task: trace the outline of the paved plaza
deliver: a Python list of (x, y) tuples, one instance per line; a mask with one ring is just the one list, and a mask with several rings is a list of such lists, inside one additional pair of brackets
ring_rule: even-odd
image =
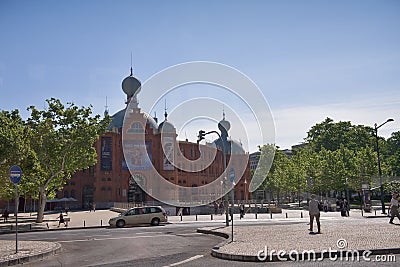
[[(181, 224), (199, 222), (215, 222), (215, 226), (202, 228), (198, 230), (204, 233), (217, 234), (228, 237), (212, 248), (214, 244), (210, 244), (210, 250), (213, 255), (220, 258), (233, 260), (256, 261), (258, 256), (281, 251), (289, 252), (294, 251), (301, 253), (306, 250), (313, 250), (317, 253), (332, 250), (370, 250), (376, 254), (400, 253), (400, 248), (398, 241), (400, 237), (400, 223), (393, 225), (388, 224), (388, 217), (373, 213), (362, 214), (358, 211), (351, 211), (351, 217), (341, 217), (339, 212), (321, 213), (321, 234), (313, 234), (308, 231), (308, 212), (299, 210), (283, 210), (282, 214), (246, 214), (238, 226), (239, 216), (235, 213), (234, 222), (234, 234), (232, 243), (231, 226), (225, 227), (225, 215), (212, 215), (169, 216), (169, 223)], [(68, 227), (62, 226), (58, 227), (58, 213), (46, 214), (44, 222), (39, 224), (35, 223), (35, 214), (24, 213), (19, 215), (19, 231), (55, 231), (74, 228), (108, 227), (108, 218), (116, 217), (118, 213), (108, 210), (98, 210), (94, 212), (85, 211), (69, 212), (68, 216), (70, 220)], [(1, 240), (0, 245), (0, 266), (6, 266), (42, 257), (59, 252), (61, 247), (57, 242), (19, 241), (20, 251), (15, 255), (15, 241)], [(0, 223), (0, 233), (15, 233), (14, 217), (10, 217), (9, 223)]]

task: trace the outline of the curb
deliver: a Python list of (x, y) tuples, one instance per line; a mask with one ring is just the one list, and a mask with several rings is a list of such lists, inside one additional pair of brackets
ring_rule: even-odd
[[(33, 232), (52, 231), (59, 231), (72, 230), (89, 229), (102, 228), (106, 228), (110, 227), (109, 225), (105, 225), (103, 226), (96, 226), (78, 227), (64, 227), (49, 229), (44, 228), (42, 229), (23, 230), (22, 231), (18, 230), (18, 233), (28, 233)], [(15, 232), (15, 230), (9, 230), (5, 231), (1, 231), (0, 234), (0, 235), (9, 234), (14, 234)]]
[(60, 252), (61, 252), (61, 244), (57, 242), (51, 242), (57, 246), (47, 251), (46, 251), (32, 255), (22, 256), (18, 258), (14, 259), (7, 260), (2, 262), (0, 262), (0, 267), (11, 266), (19, 264), (27, 263), (27, 262), (35, 260), (40, 260), (52, 255), (54, 255)]
[[(277, 254), (267, 255), (260, 255), (260, 257), (253, 255), (249, 255), (231, 254), (218, 252), (219, 248), (230, 242), (225, 241), (212, 248), (211, 255), (217, 258), (226, 260), (248, 262), (273, 262), (296, 261), (318, 261), (318, 259), (328, 259), (333, 256), (339, 259), (345, 259), (347, 250), (339, 250), (328, 252), (316, 252), (311, 254), (313, 257), (310, 258), (310, 253), (302, 253), (297, 255), (297, 258), (287, 254), (278, 256)], [(361, 259), (366, 252), (366, 257), (373, 255), (400, 254), (400, 248), (386, 248), (384, 249), (357, 250)], [(209, 234), (222, 237), (228, 239), (230, 235), (228, 234), (212, 230), (197, 229), (197, 233)], [(307, 251), (313, 251), (312, 249)]]

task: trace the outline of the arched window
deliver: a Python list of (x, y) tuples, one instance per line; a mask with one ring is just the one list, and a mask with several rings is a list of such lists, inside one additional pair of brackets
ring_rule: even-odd
[(134, 122), (133, 124), (132, 122), (130, 129), (129, 128), (127, 132), (130, 133), (144, 133), (144, 130), (142, 124), (139, 122)]

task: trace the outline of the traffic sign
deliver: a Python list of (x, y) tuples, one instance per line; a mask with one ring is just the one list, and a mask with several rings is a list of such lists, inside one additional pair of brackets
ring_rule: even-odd
[(11, 167), (10, 172), (10, 179), (12, 183), (17, 184), (19, 183), (22, 175), (22, 171), (20, 167), (15, 165)]

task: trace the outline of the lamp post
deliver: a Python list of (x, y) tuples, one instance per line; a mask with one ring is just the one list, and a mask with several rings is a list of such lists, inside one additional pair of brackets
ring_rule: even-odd
[(385, 122), (378, 126), (377, 123), (374, 124), (376, 141), (376, 146), (378, 161), (378, 169), (380, 184), (381, 201), (382, 209), (382, 214), (385, 214), (384, 194), (383, 190), (382, 177), (382, 173), (380, 161), (380, 155), (378, 137), (378, 129), (387, 123), (390, 122), (394, 121), (394, 119), (389, 119), (385, 121)]
[[(199, 132), (197, 143), (199, 144), (200, 141), (204, 139), (205, 139), (205, 135), (212, 133), (214, 133), (218, 135), (222, 142), (223, 156), (224, 176), (223, 183), (225, 188), (226, 186), (227, 181), (226, 164), (226, 153), (224, 141), (222, 139), (220, 134), (216, 131), (211, 131), (206, 133), (205, 131), (201, 130)], [(229, 226), (229, 209), (228, 196), (226, 193), (224, 196), (224, 202), (226, 222), (226, 226)]]

